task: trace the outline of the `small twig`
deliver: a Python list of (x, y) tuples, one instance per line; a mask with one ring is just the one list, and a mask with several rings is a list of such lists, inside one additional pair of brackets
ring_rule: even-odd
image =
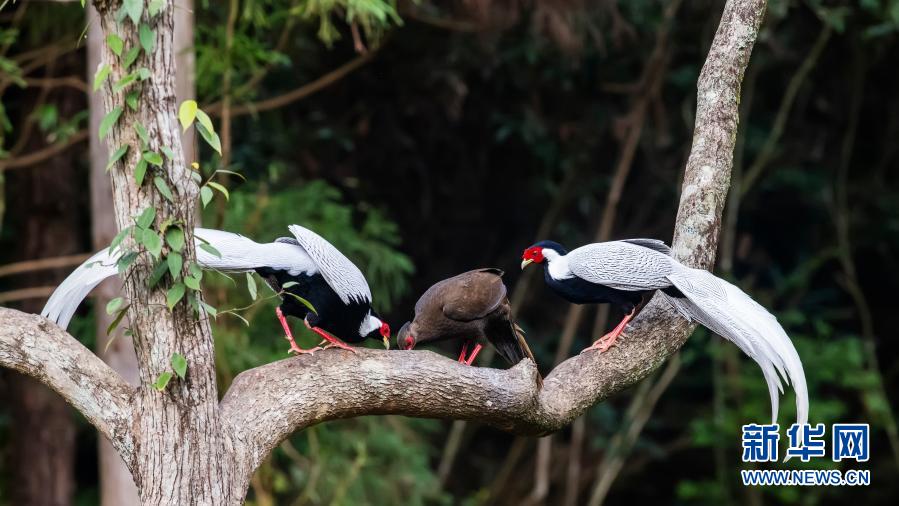
[(366, 54), (368, 50), (363, 41), (360, 33), (358, 28), (358, 24), (354, 21), (350, 24), (351, 28), (351, 33), (353, 38), (355, 51), (359, 54)]
[(55, 290), (55, 286), (45, 286), (41, 287), (36, 287), (13, 290), (4, 292), (0, 292), (0, 304), (16, 301), (48, 297)]
[[(231, 111), (231, 117), (257, 113), (279, 108), (312, 95), (339, 81), (360, 67), (372, 60), (378, 50), (372, 50), (367, 53), (359, 56), (309, 83), (289, 92), (261, 101), (234, 106)], [(222, 102), (218, 102), (204, 108), (210, 116), (222, 116)]]
[(789, 82), (785, 91), (778, 111), (768, 136), (758, 155), (746, 172), (741, 182), (742, 193), (745, 194), (754, 184), (768, 164), (769, 160), (774, 156), (778, 143), (787, 123), (791, 109), (799, 90), (810, 72), (816, 64), (832, 33), (832, 30), (829, 23), (824, 22), (818, 36), (809, 53)]
[[(875, 377), (874, 391), (882, 398), (884, 425), (895, 463), (899, 467), (899, 431), (894, 413), (889, 403), (880, 368), (872, 313), (867, 297), (862, 288), (857, 274), (851, 239), (851, 213), (848, 202), (848, 174), (857, 134), (866, 70), (861, 50), (856, 47), (856, 67), (853, 73), (855, 77), (851, 96), (849, 124), (845, 130), (835, 184), (834, 219), (837, 233), (838, 255), (843, 271), (843, 285), (856, 306), (862, 330), (862, 346), (868, 371)], [(868, 402), (862, 402), (873, 418), (879, 418)]]
[(622, 425), (626, 430), (620, 432), (613, 438), (598, 468), (596, 483), (589, 502), (589, 506), (598, 506), (602, 505), (614, 481), (620, 472), (638, 437), (651, 415), (657, 402), (676, 376), (680, 366), (680, 354), (676, 353), (669, 360), (667, 365), (654, 384), (648, 388), (649, 382), (643, 382), (638, 393), (632, 400), (630, 410), (634, 412)]
[(0, 266), (0, 277), (56, 268), (67, 267), (80, 264), (90, 257), (90, 253), (85, 254), (80, 254), (31, 260), (13, 263)]
[(38, 164), (63, 152), (72, 146), (85, 140), (90, 136), (88, 130), (81, 130), (68, 137), (65, 141), (56, 143), (25, 155), (3, 160), (0, 160), (0, 172), (7, 170), (22, 168)]
[(78, 76), (64, 76), (66, 77), (48, 78), (24, 78), (23, 80), (28, 87), (32, 87), (49, 88), (67, 86), (74, 88), (82, 92), (87, 93), (89, 88), (86, 82)]

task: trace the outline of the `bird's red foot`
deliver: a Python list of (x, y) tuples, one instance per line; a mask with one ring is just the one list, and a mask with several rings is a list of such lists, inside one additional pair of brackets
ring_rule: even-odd
[(601, 352), (605, 352), (615, 344), (617, 340), (618, 335), (610, 332), (599, 339), (590, 346), (581, 351), (582, 354), (588, 351), (595, 350)]
[(313, 327), (304, 319), (305, 326), (325, 339), (320, 344), (327, 342), (330, 343), (320, 349), (334, 348), (334, 347), (350, 351), (356, 354), (356, 350), (352, 347), (344, 343), (340, 340), (318, 327)]
[(311, 354), (322, 348), (316, 347), (308, 350), (300, 348), (295, 341), (287, 321), (279, 307), (276, 310), (276, 315), (280, 322), (285, 333), (285, 339), (290, 342), (290, 349), (288, 350), (288, 354), (292, 353), (301, 354)]
[(303, 349), (298, 346), (295, 342), (291, 340), (291, 344), (290, 348), (287, 353), (294, 353), (298, 355), (303, 354), (312, 354), (316, 351), (323, 349), (317, 346), (313, 348), (309, 349)]
[(601, 353), (606, 351), (612, 347), (616, 343), (617, 339), (621, 334), (629, 321), (633, 318), (636, 308), (631, 310), (612, 331), (604, 335), (590, 346), (581, 351), (581, 354), (592, 350), (596, 350)]
[(471, 365), (483, 346), (478, 343), (472, 351), (471, 355), (466, 359), (467, 350), (468, 350), (469, 341), (464, 341), (462, 349), (459, 357), (457, 362), (467, 365)]

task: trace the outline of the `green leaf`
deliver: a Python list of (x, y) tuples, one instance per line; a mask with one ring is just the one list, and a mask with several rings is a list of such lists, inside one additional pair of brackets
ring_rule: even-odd
[(284, 294), (293, 298), (305, 306), (311, 311), (315, 314), (318, 315), (317, 311), (314, 307), (309, 301), (304, 298), (290, 292), (284, 292)]
[(118, 81), (113, 85), (113, 92), (118, 93), (122, 91), (137, 80), (137, 75), (133, 72), (124, 76)]
[(205, 251), (217, 257), (217, 258), (221, 258), (222, 256), (220, 252), (215, 248), (209, 244), (207, 243), (201, 243), (199, 247)]
[(120, 257), (116, 264), (117, 269), (120, 274), (124, 272), (137, 258), (139, 256), (137, 252), (130, 251)]
[(129, 226), (119, 231), (110, 244), (109, 249), (110, 252), (114, 252), (119, 245), (121, 244), (131, 231), (132, 227)]
[(149, 278), (147, 283), (149, 288), (151, 289), (155, 288), (165, 275), (168, 271), (168, 266), (167, 262), (160, 260), (154, 267), (154, 269)]
[(123, 59), (122, 64), (126, 70), (135, 62), (139, 55), (141, 47), (135, 46), (126, 53)]
[(193, 277), (185, 277), (183, 281), (186, 286), (191, 289), (196, 291), (200, 291), (200, 279)]
[(112, 154), (109, 160), (105, 170), (108, 172), (113, 165), (125, 155), (129, 148), (129, 145), (122, 145)]
[(206, 113), (198, 109), (196, 113), (196, 117), (200, 124), (210, 132), (214, 133), (215, 131), (214, 127), (210, 118)]
[(165, 180), (159, 176), (154, 177), (154, 184), (160, 193), (169, 201), (174, 203), (174, 198), (171, 190)]
[(161, 146), (161, 150), (166, 156), (169, 160), (173, 160), (175, 159), (175, 155), (174, 151), (170, 148), (166, 146)]
[(173, 251), (180, 252), (182, 251), (184, 244), (184, 233), (182, 229), (178, 227), (171, 227), (166, 230), (166, 241), (169, 245)]
[(231, 199), (230, 198), (228, 190), (222, 185), (211, 181), (207, 183), (207, 185), (217, 190), (223, 194), (227, 200)]
[(135, 111), (138, 109), (138, 102), (139, 94), (138, 90), (134, 90), (125, 95), (125, 100), (128, 107)]
[(166, 7), (165, 0), (152, 0), (147, 7), (148, 13), (150, 17), (154, 17)]
[(197, 279), (197, 280), (201, 280), (203, 276), (203, 272), (199, 266), (196, 262), (191, 262), (188, 269), (191, 276)]
[(124, 303), (124, 299), (121, 297), (116, 297), (108, 302), (106, 306), (106, 311), (108, 315), (112, 315), (122, 307)]
[(149, 163), (158, 167), (162, 166), (163, 160), (162, 156), (158, 153), (150, 151), (147, 151), (142, 154), (143, 159)]
[(187, 369), (187, 361), (185, 357), (179, 353), (172, 353), (171, 360), (171, 364), (173, 369), (180, 379), (184, 379), (186, 375)]
[(286, 289), (298, 285), (298, 283), (294, 281), (288, 281), (281, 286), (282, 289)]
[(183, 262), (183, 258), (181, 254), (174, 252), (170, 252), (167, 256), (166, 260), (167, 262), (169, 273), (171, 274), (172, 278), (176, 280), (180, 278), (181, 274), (181, 269)]
[(134, 128), (139, 137), (144, 145), (149, 144), (149, 135), (146, 129), (140, 122), (135, 122)]
[(159, 375), (156, 381), (152, 386), (157, 390), (161, 392), (165, 390), (168, 384), (173, 376), (173, 373), (169, 371), (165, 371)]
[(140, 18), (142, 14), (144, 7), (143, 0), (123, 0), (122, 7), (125, 13), (132, 21), (136, 25), (140, 22)]
[(122, 39), (115, 34), (109, 34), (106, 39), (107, 45), (110, 49), (115, 55), (120, 57), (122, 53), (124, 47), (124, 43)]
[(229, 170), (223, 169), (217, 169), (214, 174), (224, 173), (233, 175), (238, 177), (242, 180), (246, 182), (247, 180), (245, 176), (237, 172)]
[(142, 235), (141, 242), (148, 251), (156, 258), (160, 257), (162, 246), (162, 241), (156, 231), (150, 228), (143, 230)]
[(139, 37), (140, 43), (146, 54), (152, 53), (155, 43), (155, 38), (156, 34), (154, 30), (152, 30), (148, 24), (142, 23), (139, 29)]
[(252, 273), (246, 272), (247, 288), (252, 300), (256, 300), (258, 295), (255, 280)]
[(150, 78), (152, 74), (151, 73), (149, 69), (145, 67), (142, 67), (137, 70), (137, 74), (140, 80), (144, 81)]
[(168, 229), (175, 221), (176, 220), (172, 217), (167, 217), (161, 224), (159, 228), (160, 232), (164, 234)]
[(94, 78), (93, 87), (93, 91), (97, 91), (106, 80), (111, 72), (111, 67), (107, 64), (103, 64), (97, 71)]
[(137, 186), (141, 186), (144, 180), (148, 166), (146, 160), (140, 159), (137, 164), (135, 168), (135, 173), (134, 173)]
[(129, 305), (120, 309), (118, 313), (107, 328), (106, 331), (106, 335), (110, 335), (115, 328), (117, 328), (120, 323), (124, 317), (127, 313), (127, 309), (131, 306)]
[(193, 100), (184, 100), (179, 107), (179, 114), (178, 112), (179, 121), (184, 131), (186, 131), (192, 124), (196, 116), (198, 109), (197, 102)]
[(167, 291), (166, 295), (167, 305), (170, 310), (182, 299), (185, 293), (186, 289), (185, 285), (179, 282), (175, 284)]
[(117, 106), (108, 113), (105, 116), (101, 121), (99, 128), (99, 137), (102, 139), (106, 137), (110, 129), (116, 124), (120, 117), (122, 113), (122, 106)]
[(213, 198), (213, 191), (207, 186), (203, 186), (200, 190), (200, 195), (203, 207), (205, 208)]
[(216, 308), (210, 305), (203, 301), (200, 301), (201, 306), (206, 310), (206, 312), (214, 318), (217, 317), (218, 312)]
[(208, 130), (201, 124), (197, 124), (197, 130), (201, 135), (206, 142), (221, 156), (221, 142), (218, 135), (214, 132)]

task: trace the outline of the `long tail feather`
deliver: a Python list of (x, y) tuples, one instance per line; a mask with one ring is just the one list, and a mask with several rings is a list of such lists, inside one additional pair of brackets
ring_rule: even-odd
[(66, 328), (78, 306), (91, 290), (104, 280), (117, 274), (116, 262), (119, 257), (110, 255), (107, 247), (91, 257), (72, 272), (55, 290), (42, 310), (41, 315), (55, 322), (62, 328)]
[(801, 360), (792, 342), (775, 317), (736, 286), (703, 270), (678, 266), (668, 279), (681, 291), (686, 298), (664, 295), (679, 312), (692, 321), (699, 322), (714, 332), (733, 342), (746, 354), (755, 360), (762, 369), (768, 387), (772, 408), (772, 423), (776, 423), (778, 414), (779, 394), (783, 392), (782, 378), (793, 386), (796, 395), (797, 423), (807, 424), (809, 403), (806, 381)]
[[(241, 235), (217, 230), (198, 228), (194, 230), (198, 264), (205, 269), (213, 269), (228, 272), (250, 271), (259, 266), (270, 265), (287, 269), (304, 261), (305, 255), (289, 244), (279, 243), (260, 244)], [(120, 254), (110, 255), (107, 248), (94, 255), (72, 272), (55, 290), (40, 314), (55, 322), (62, 328), (66, 328), (78, 307), (91, 290), (107, 278), (118, 275), (116, 264)], [(207, 243), (217, 250), (220, 256), (205, 250), (201, 245)]]

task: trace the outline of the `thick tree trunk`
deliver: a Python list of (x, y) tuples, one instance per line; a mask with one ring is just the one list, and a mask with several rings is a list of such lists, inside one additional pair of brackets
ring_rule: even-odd
[[(139, 366), (139, 385), (134, 405), (140, 415), (135, 421), (135, 438), (140, 442), (129, 464), (143, 504), (233, 504), (242, 501), (245, 488), (233, 488), (235, 481), (229, 473), (232, 467), (225, 457), (225, 443), (219, 419), (212, 337), (206, 317), (197, 320), (184, 299), (170, 312), (166, 306), (165, 287), (147, 291), (147, 283), (154, 266), (148, 255), (141, 255), (127, 272), (124, 292), (131, 308), (128, 315)], [(115, 217), (119, 230), (131, 226), (135, 217), (149, 207), (156, 208), (156, 226), (168, 220), (184, 224), (193, 224), (198, 192), (182, 153), (181, 132), (176, 120), (174, 27), (175, 7), (169, 5), (153, 18), (144, 10), (141, 22), (149, 25), (156, 33), (152, 53), (141, 53), (134, 68), (145, 67), (151, 71), (151, 78), (143, 82), (137, 111), (125, 107), (124, 94), (114, 92), (111, 86), (129, 72), (107, 46), (103, 46), (103, 62), (112, 68), (103, 92), (104, 114), (120, 106), (124, 111), (106, 139), (109, 153), (124, 145), (133, 147), (110, 171), (115, 207)], [(132, 172), (141, 156), (141, 143), (135, 128), (138, 123), (148, 132), (147, 149), (161, 154), (164, 146), (173, 151), (174, 159), (164, 161), (164, 177), (174, 194), (174, 202), (169, 202), (151, 183), (138, 187)], [(131, 48), (138, 44), (137, 27), (129, 20), (115, 22), (117, 2), (96, 2), (103, 35), (115, 33)], [(173, 379), (165, 391), (160, 392), (151, 387), (161, 373), (171, 371), (170, 360), (175, 352), (187, 358), (189, 370), (185, 380)], [(195, 259), (191, 227), (185, 226), (184, 261), (189, 262)]]
[[(91, 170), (90, 182), (93, 249), (97, 251), (109, 245), (117, 232), (115, 216), (111, 211), (114, 207), (111, 182), (106, 170), (108, 153), (105, 142), (98, 137), (99, 126), (104, 114), (103, 101), (100, 92), (91, 93), (90, 140)], [(111, 444), (103, 438), (99, 440), (99, 461), (101, 496), (101, 504), (109, 506), (135, 504), (139, 501), (137, 488), (129, 470)], [(179, 0), (175, 14), (174, 46), (176, 57), (176, 93), (178, 102), (194, 98), (193, 0)], [(138, 362), (131, 340), (123, 336), (124, 330), (120, 327), (107, 337), (106, 330), (114, 318), (104, 311), (96, 310), (97, 354), (127, 381), (135, 386), (139, 384)], [(87, 49), (87, 74), (89, 83), (100, 64), (104, 42), (97, 13), (92, 5), (87, 9), (89, 31)], [(118, 279), (109, 279), (95, 290), (95, 308), (104, 308), (109, 301), (121, 294), (122, 286)], [(183, 136), (184, 160), (194, 160), (194, 143), (191, 131)]]

